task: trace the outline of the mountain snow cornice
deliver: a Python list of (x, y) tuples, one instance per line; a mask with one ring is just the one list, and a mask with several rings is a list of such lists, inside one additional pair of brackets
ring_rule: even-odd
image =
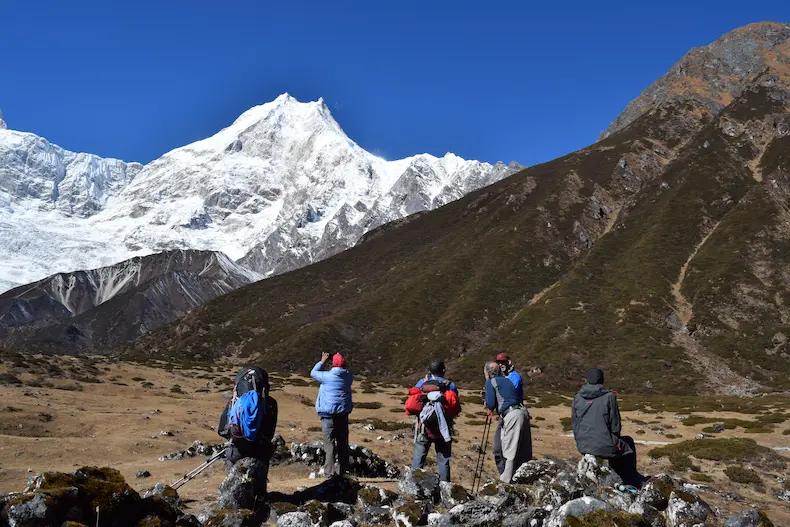
[(273, 101), (247, 110), (231, 125), (208, 138), (173, 150), (145, 166), (65, 150), (33, 134), (0, 128), (0, 291), (53, 274), (108, 265), (128, 258), (173, 249), (218, 250), (266, 277), (306, 265), (353, 246), (366, 232), (392, 220), (442, 205), (511, 174), (518, 167), (469, 161), (449, 153), (440, 158), (425, 154), (389, 162), (362, 149), (344, 133), (322, 100), (302, 103), (285, 93)]

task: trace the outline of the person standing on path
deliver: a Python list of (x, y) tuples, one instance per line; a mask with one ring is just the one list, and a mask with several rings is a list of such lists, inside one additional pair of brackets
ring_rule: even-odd
[(320, 384), (315, 406), (321, 421), (321, 425), (324, 438), (324, 447), (326, 458), (324, 472), (326, 477), (341, 476), (347, 472), (349, 459), (349, 422), (348, 417), (353, 408), (351, 387), (353, 382), (353, 375), (347, 368), (345, 359), (339, 352), (331, 356), (331, 368), (327, 371), (322, 371), (323, 366), (330, 360), (330, 354), (323, 353), (320, 361), (316, 363), (309, 375)]

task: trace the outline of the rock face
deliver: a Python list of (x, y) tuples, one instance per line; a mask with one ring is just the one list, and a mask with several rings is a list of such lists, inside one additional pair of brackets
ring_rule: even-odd
[(232, 262), (225, 254), (207, 251), (175, 250), (142, 257), (136, 257), (111, 266), (92, 270), (57, 274), (34, 283), (12, 289), (0, 295), (0, 338), (8, 348), (18, 345), (27, 349), (70, 351), (97, 348), (106, 349), (131, 340), (176, 318), (212, 299), (261, 278), (261, 276)]
[(219, 508), (238, 509), (254, 509), (256, 501), (256, 496), (261, 496), (265, 493), (267, 476), (268, 471), (266, 466), (256, 459), (248, 458), (243, 458), (233, 465), (226, 477), (220, 485), (219, 490), (220, 495), (218, 503)]
[(643, 91), (641, 95), (629, 103), (625, 109), (606, 130), (601, 136), (604, 138), (626, 127), (641, 115), (671, 102), (682, 100), (693, 100), (700, 103), (711, 114), (717, 113), (742, 93), (752, 79), (766, 67), (773, 64), (785, 53), (790, 37), (790, 25), (777, 23), (755, 23), (733, 30), (709, 45), (691, 50), (664, 75)]
[(244, 112), (235, 122), (211, 137), (174, 150), (145, 165), (67, 151), (33, 134), (0, 128), (0, 262), (0, 291), (56, 273), (106, 266), (132, 257), (165, 251), (190, 249), (222, 252), (262, 275), (278, 274), (325, 258), (354, 245), (363, 234), (394, 219), (438, 207), (514, 172), (514, 167), (464, 160), (450, 153), (440, 158), (425, 154), (390, 162), (362, 150), (341, 129), (322, 100), (303, 104), (285, 93), (277, 99)]

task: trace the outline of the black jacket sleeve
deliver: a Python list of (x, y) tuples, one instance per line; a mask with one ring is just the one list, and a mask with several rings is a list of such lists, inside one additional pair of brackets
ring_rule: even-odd
[(610, 393), (609, 408), (609, 415), (610, 429), (611, 433), (619, 437), (621, 434), (621, 418), (618, 404), (616, 396), (612, 393)]

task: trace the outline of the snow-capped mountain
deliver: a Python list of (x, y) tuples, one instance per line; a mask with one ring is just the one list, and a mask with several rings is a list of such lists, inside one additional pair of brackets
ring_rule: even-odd
[(177, 249), (219, 250), (263, 276), (284, 272), (324, 258), (354, 245), (364, 233), (385, 223), (413, 213), (435, 208), (512, 173), (517, 167), (464, 160), (450, 153), (441, 158), (425, 154), (389, 162), (362, 149), (343, 132), (322, 100), (302, 103), (285, 93), (273, 101), (245, 111), (233, 124), (208, 138), (174, 150), (146, 165), (69, 152), (31, 133), (0, 129), (0, 291), (56, 273), (107, 266), (131, 257)]

